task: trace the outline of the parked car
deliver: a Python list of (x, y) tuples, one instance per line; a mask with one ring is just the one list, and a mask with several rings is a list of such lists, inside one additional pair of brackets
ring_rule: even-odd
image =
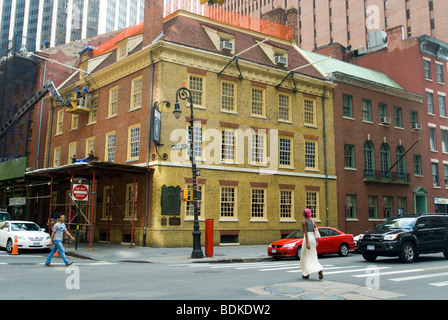
[(0, 223), (4, 221), (11, 220), (10, 214), (8, 212), (4, 211), (0, 211)]
[[(317, 250), (317, 254), (337, 253), (341, 256), (347, 256), (350, 251), (355, 249), (355, 246), (352, 234), (346, 234), (340, 231), (330, 227), (317, 227), (322, 238), (318, 241)], [(274, 242), (267, 248), (268, 255), (278, 259), (288, 257), (294, 257), (300, 261), (301, 250), (304, 234), (303, 229), (298, 229), (287, 236), (283, 239)]]
[(443, 252), (444, 256), (448, 259), (448, 215), (438, 214), (422, 214), (420, 215), (406, 215), (389, 218), (382, 224), (369, 230), (365, 233), (360, 235), (358, 243), (358, 249), (362, 254), (365, 260), (369, 261), (373, 261), (379, 256), (398, 256), (401, 261), (408, 263), (413, 262), (419, 254), (436, 253)]
[(50, 235), (44, 231), (44, 229), (40, 228), (36, 223), (28, 221), (4, 221), (0, 223), (0, 247), (6, 248), (7, 252), (11, 254), (15, 239), (16, 235), (18, 239), (18, 249), (45, 249), (49, 250)]

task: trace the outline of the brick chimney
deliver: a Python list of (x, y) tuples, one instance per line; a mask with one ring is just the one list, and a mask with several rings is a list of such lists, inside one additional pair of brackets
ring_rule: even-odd
[(143, 41), (143, 48), (149, 45), (162, 33), (163, 29), (163, 13), (164, 7), (163, 0), (144, 0), (144, 18)]

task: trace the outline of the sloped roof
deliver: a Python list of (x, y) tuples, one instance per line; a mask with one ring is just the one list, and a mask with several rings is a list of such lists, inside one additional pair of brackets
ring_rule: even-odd
[(336, 59), (332, 58), (313, 52), (301, 49), (300, 48), (300, 52), (307, 58), (310, 63), (314, 63), (315, 68), (319, 70), (327, 77), (332, 73), (338, 72), (355, 77), (373, 82), (379, 84), (391, 87), (398, 89), (404, 89), (400, 86), (388, 76), (386, 74), (373, 70), (362, 67)]

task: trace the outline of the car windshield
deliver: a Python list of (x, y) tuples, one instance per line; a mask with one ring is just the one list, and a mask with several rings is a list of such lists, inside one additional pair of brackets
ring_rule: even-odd
[(41, 229), (37, 224), (33, 223), (12, 223), (11, 226), (11, 230), (14, 231), (41, 231)]
[(286, 239), (297, 238), (302, 238), (304, 237), (304, 233), (302, 229), (298, 229), (300, 230), (297, 230), (291, 233), (285, 237)]
[(381, 225), (381, 229), (404, 229), (411, 230), (413, 227), (416, 220), (416, 218), (412, 218), (410, 217), (408, 218), (391, 218), (386, 221)]
[(8, 213), (0, 213), (0, 222), (3, 221), (10, 220), (9, 215)]

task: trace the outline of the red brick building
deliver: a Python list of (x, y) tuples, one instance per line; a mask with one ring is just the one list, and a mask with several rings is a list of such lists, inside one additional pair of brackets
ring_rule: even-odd
[(415, 118), (422, 118), (422, 96), (403, 89), (385, 74), (364, 68), (335, 59), (324, 60), (325, 56), (303, 50), (305, 55), (322, 73), (335, 82), (334, 96), (335, 156), (337, 177), (338, 221), (339, 228), (347, 233), (359, 234), (390, 217), (403, 213), (412, 213), (426, 210), (426, 195), (422, 190), (427, 188), (425, 177), (421, 172), (425, 159), (425, 146), (423, 133), (415, 127)]
[(422, 175), (426, 181), (428, 196), (427, 211), (432, 212), (448, 212), (448, 193), (448, 114), (446, 110), (447, 76), (448, 44), (428, 36), (422, 36), (403, 40), (403, 29), (399, 27), (388, 31), (388, 48), (380, 51), (354, 57), (348, 53), (348, 58), (352, 63), (386, 73), (406, 90), (422, 95), (424, 100), (421, 110), (414, 122), (422, 124), (422, 141), (425, 149), (422, 155), (424, 165), (422, 169)]

